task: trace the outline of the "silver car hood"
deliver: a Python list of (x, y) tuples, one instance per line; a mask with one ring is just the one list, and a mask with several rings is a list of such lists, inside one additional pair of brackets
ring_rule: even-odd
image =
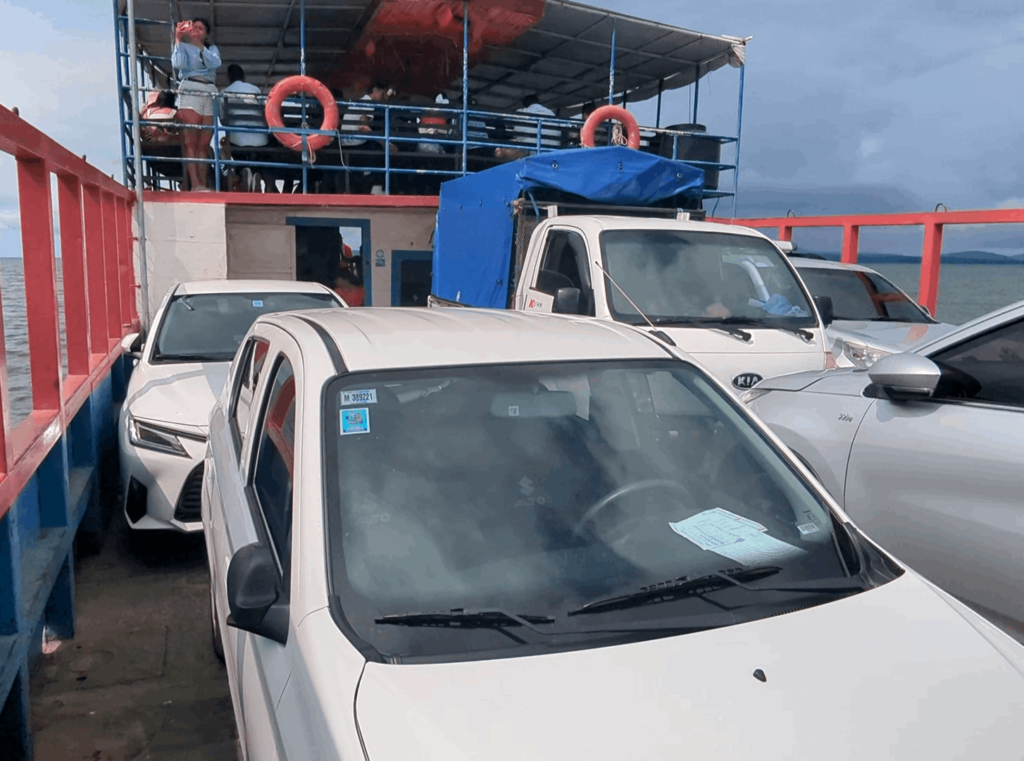
[(914, 323), (837, 320), (828, 327), (827, 331), (831, 339), (840, 338), (845, 341), (862, 344), (872, 348), (882, 349), (894, 353), (904, 352), (924, 343), (932, 341), (956, 330), (958, 326), (942, 323), (932, 324)]
[[(370, 761), (416, 758), (452, 761), (586, 758), (592, 761), (693, 758), (762, 761), (769, 759), (878, 759), (974, 758), (1019, 760), (1024, 719), (1024, 677), (1019, 654), (1006, 656), (919, 577), (909, 573), (881, 588), (813, 608), (727, 628), (639, 643), (566, 653), (451, 664), (411, 665), (367, 664), (356, 699), (356, 717)], [(752, 676), (757, 668), (764, 671), (765, 683)]]

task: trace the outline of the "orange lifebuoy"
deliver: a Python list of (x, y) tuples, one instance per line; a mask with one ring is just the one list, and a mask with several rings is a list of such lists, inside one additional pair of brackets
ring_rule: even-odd
[(621, 123), (626, 130), (628, 147), (635, 150), (640, 148), (640, 131), (635, 118), (623, 107), (611, 105), (606, 105), (598, 108), (588, 117), (580, 133), (581, 144), (585, 147), (595, 147), (595, 133), (598, 126), (609, 119), (613, 119)]
[[(266, 122), (270, 128), (280, 128), (284, 126), (282, 115), (282, 103), (286, 98), (299, 93), (303, 93), (314, 96), (324, 108), (324, 118), (320, 130), (333, 131), (338, 128), (339, 116), (337, 104), (329, 90), (320, 82), (314, 78), (302, 75), (296, 75), (285, 78), (272, 88), (269, 94), (265, 109)], [(274, 132), (274, 136), (285, 147), (298, 151), (302, 149), (302, 136), (294, 134)], [(307, 137), (307, 144), (310, 151), (315, 152), (327, 146), (334, 138), (329, 135), (312, 135)]]

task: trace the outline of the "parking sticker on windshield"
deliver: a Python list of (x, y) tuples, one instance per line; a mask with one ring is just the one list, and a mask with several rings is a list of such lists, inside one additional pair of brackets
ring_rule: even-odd
[(682, 521), (668, 524), (674, 531), (706, 551), (710, 551), (745, 565), (757, 565), (789, 559), (805, 554), (803, 550), (769, 536), (766, 529), (761, 525), (721, 508), (714, 508)]
[(821, 529), (813, 522), (811, 523), (807, 523), (797, 526), (798, 530), (802, 536), (817, 532)]
[(376, 389), (363, 389), (365, 390), (345, 391), (341, 391), (341, 405), (346, 406), (356, 404), (377, 404)]
[(341, 421), (341, 435), (362, 434), (370, 432), (370, 425), (368, 408), (354, 408), (352, 409), (344, 409), (340, 411)]
[(263, 305), (263, 300), (254, 300), (256, 299), (252, 300), (252, 304), (254, 308), (263, 308), (264, 304)]

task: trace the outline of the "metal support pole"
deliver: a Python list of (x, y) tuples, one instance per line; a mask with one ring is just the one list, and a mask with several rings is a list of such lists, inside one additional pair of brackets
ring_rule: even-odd
[(121, 149), (122, 179), (124, 185), (129, 186), (129, 174), (127, 157), (126, 128), (126, 118), (123, 89), (124, 85), (123, 78), (123, 65), (124, 55), (122, 51), (123, 35), (123, 29), (118, 11), (118, 1), (114, 0), (115, 42), (117, 77), (117, 89), (119, 124), (119, 140)]
[(141, 292), (140, 322), (143, 333), (147, 331), (149, 324), (148, 270), (146, 256), (145, 216), (142, 173), (142, 161), (140, 121), (138, 98), (138, 66), (134, 0), (127, 0), (129, 49), (133, 127), (133, 145), (136, 200), (135, 208), (136, 216), (139, 277)]
[[(300, 0), (300, 74), (306, 76), (306, 42), (305, 37), (306, 23), (305, 0)], [(303, 133), (301, 154), (302, 168), (302, 193), (308, 193), (308, 166), (310, 155), (307, 136)], [(304, 130), (308, 128), (306, 99), (302, 96), (302, 114), (301, 125)]]
[(467, 172), (468, 148), (468, 121), (469, 99), (468, 72), (469, 13), (468, 9), (469, 5), (468, 0), (463, 0), (463, 24), (464, 28), (463, 35), (462, 78), (462, 103), (463, 107), (462, 126), (462, 174), (464, 177)]
[(616, 26), (613, 19), (613, 24), (611, 38), (611, 50), (609, 76), (609, 104), (614, 105), (615, 70), (616, 54)]
[(740, 158), (740, 151), (742, 123), (744, 83), (745, 77), (745, 64), (740, 67), (740, 78), (738, 102), (738, 108), (737, 127), (735, 149), (735, 167), (733, 171), (733, 206), (732, 215), (735, 219), (737, 212), (738, 178), (739, 174)]
[(694, 87), (693, 110), (691, 123), (697, 124), (698, 112), (699, 90), (700, 70), (700, 65), (698, 62), (696, 71), (697, 77), (694, 82)]
[(664, 82), (663, 80), (659, 80), (657, 100), (656, 125), (656, 128), (660, 128), (660, 123), (662, 102), (663, 86)]

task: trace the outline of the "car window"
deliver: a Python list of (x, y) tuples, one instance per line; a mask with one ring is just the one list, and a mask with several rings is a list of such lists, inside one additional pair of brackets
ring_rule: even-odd
[(535, 285), (536, 290), (554, 296), (560, 288), (578, 288), (581, 292), (581, 313), (585, 314), (590, 313), (591, 305), (588, 299), (590, 292), (590, 283), (585, 241), (579, 233), (567, 230), (554, 230), (549, 234), (545, 252)]
[(608, 274), (607, 292), (613, 316), (618, 320), (638, 324), (645, 322), (638, 310), (655, 322), (686, 324), (732, 317), (738, 323), (775, 325), (791, 327), (810, 327), (816, 324), (814, 313), (798, 280), (777, 249), (767, 240), (753, 236), (692, 231), (627, 229), (603, 231), (600, 237), (602, 252)]
[(951, 398), (964, 398), (997, 404), (1024, 407), (1024, 321), (1017, 321), (930, 356), (944, 371), (936, 396)]
[(932, 323), (919, 307), (889, 281), (875, 273), (852, 270), (805, 267), (798, 270), (812, 295), (832, 298), (835, 319), (855, 321), (893, 321), (913, 323)]
[(239, 375), (235, 387), (235, 394), (229, 419), (231, 428), (240, 452), (247, 437), (247, 431), (252, 408), (253, 398), (258, 383), (259, 375), (266, 358), (269, 347), (268, 341), (253, 337), (245, 347), (242, 363), (238, 371)]
[(252, 479), (253, 488), (281, 566), (285, 570), (289, 565), (293, 486), (296, 401), (295, 380), (291, 364), (282, 356), (269, 387), (269, 395), (260, 429), (260, 441)]
[[(697, 368), (679, 361), (561, 363), (348, 374), (333, 382), (325, 396), (325, 471), (329, 514), (338, 517), (330, 537), (331, 572), (341, 609), (359, 635), (384, 653), (411, 655), (512, 647), (514, 642), (497, 630), (378, 626), (378, 618), (412, 612), (500, 610), (555, 619), (559, 628), (606, 626), (645, 620), (713, 614), (718, 602), (742, 611), (735, 622), (773, 613), (757, 601), (689, 598), (666, 606), (642, 606), (607, 614), (612, 620), (567, 614), (582, 605), (681, 578), (770, 566), (779, 584), (844, 576), (827, 509), (767, 440)], [(745, 535), (751, 554), (738, 554), (725, 537), (735, 532)]]
[(165, 311), (156, 335), (152, 357), (152, 362), (229, 362), (234, 356), (241, 342), (257, 317), (262, 314), (294, 310), (341, 307), (336, 297), (328, 293), (266, 293), (252, 292), (185, 295), (172, 298)]

